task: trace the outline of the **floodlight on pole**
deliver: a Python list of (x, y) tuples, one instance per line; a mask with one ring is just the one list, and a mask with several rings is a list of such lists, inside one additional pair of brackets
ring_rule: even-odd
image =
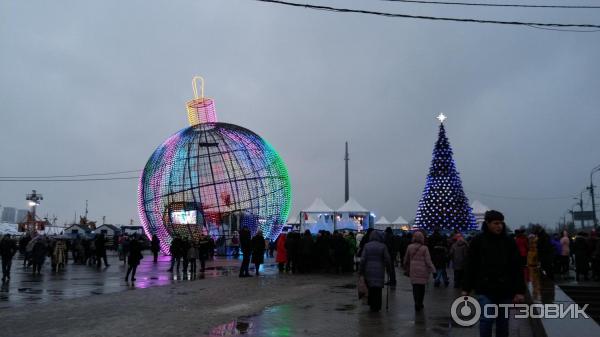
[(34, 234), (36, 230), (35, 226), (36, 222), (36, 206), (39, 205), (41, 200), (43, 200), (43, 196), (40, 194), (35, 191), (37, 190), (32, 190), (32, 193), (26, 195), (26, 200), (29, 201), (30, 211), (31, 217), (30, 221), (27, 222), (28, 232), (30, 232), (30, 234)]

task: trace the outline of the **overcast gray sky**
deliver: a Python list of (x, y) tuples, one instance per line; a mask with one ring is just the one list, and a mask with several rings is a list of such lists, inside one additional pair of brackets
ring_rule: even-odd
[[(215, 98), (219, 120), (245, 126), (267, 139), (287, 163), (293, 187), (293, 213), (307, 206), (319, 195), (335, 209), (343, 203), (343, 150), (346, 139), (351, 145), (351, 195), (379, 216), (414, 218), (427, 175), (438, 126), (435, 116), (443, 111), (448, 117), (446, 127), (467, 196), (504, 212), (511, 227), (538, 221), (554, 226), (589, 179), (590, 169), (600, 163), (598, 128), (600, 121), (600, 33), (556, 32), (523, 27), (424, 21), (315, 11), (243, 0), (145, 1), (0, 1), (0, 176), (27, 176), (72, 174), (141, 169), (155, 148), (173, 133), (187, 126), (185, 102), (192, 97), (191, 78), (198, 73), (206, 78), (206, 95)], [(39, 214), (56, 214), (61, 224), (83, 211), (86, 198), (90, 204), (90, 218), (100, 221), (104, 214), (109, 223), (139, 222), (136, 202), (137, 181), (43, 183), (0, 182), (0, 205), (25, 207), (24, 195), (35, 188), (45, 196)], [(600, 24), (600, 10), (483, 9), (402, 4), (379, 1), (310, 1), (318, 4), (425, 15)], [(529, 198), (566, 197), (554, 200), (519, 200), (486, 196), (481, 194)], [(511, 2), (545, 3), (527, 0)]]

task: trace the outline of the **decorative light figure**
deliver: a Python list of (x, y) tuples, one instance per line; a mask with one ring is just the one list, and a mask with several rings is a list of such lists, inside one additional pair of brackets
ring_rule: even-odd
[[(291, 203), (291, 187), (286, 166), (272, 146), (254, 132), (236, 125), (217, 122), (213, 99), (204, 97), (204, 80), (200, 77), (193, 77), (194, 98), (187, 103), (188, 120), (191, 126), (181, 130), (170, 137), (154, 151), (147, 163), (141, 176), (138, 192), (138, 208), (141, 222), (148, 237), (155, 234), (160, 238), (162, 252), (168, 253), (170, 243), (175, 235), (196, 240), (202, 233), (214, 236), (230, 235), (245, 224), (254, 235), (259, 228), (267, 239), (276, 239), (289, 215)], [(201, 80), (201, 89), (199, 95), (196, 83)]]

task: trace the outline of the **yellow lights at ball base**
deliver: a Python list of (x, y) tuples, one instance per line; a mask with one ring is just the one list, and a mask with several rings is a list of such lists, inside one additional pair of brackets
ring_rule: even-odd
[(448, 117), (443, 114), (443, 113), (440, 113), (440, 115), (438, 115), (437, 119), (441, 122), (439, 123), (443, 123), (447, 118)]

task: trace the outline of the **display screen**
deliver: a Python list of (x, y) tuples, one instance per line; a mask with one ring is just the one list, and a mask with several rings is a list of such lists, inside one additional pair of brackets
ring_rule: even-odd
[(197, 216), (197, 212), (194, 210), (190, 211), (174, 211), (171, 213), (171, 217), (172, 223), (177, 224), (196, 224)]

